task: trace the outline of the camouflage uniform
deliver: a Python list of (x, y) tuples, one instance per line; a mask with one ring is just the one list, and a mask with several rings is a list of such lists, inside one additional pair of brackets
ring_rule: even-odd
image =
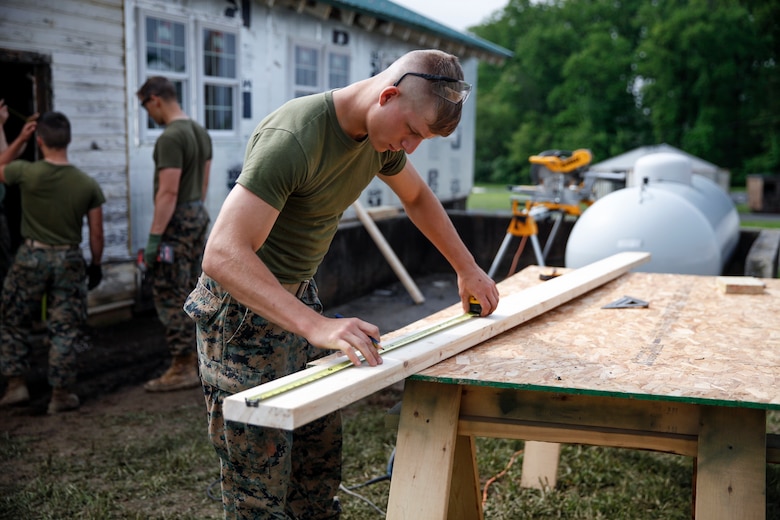
[(155, 262), (152, 267), (154, 303), (158, 317), (164, 327), (166, 340), (170, 352), (173, 357), (191, 353), (196, 342), (195, 331), (192, 322), (182, 309), (182, 305), (192, 289), (201, 271), (201, 263), (210, 217), (200, 200), (178, 205), (161, 239), (161, 244), (170, 244), (173, 248), (173, 263)]
[(87, 285), (85, 278), (85, 263), (80, 246), (33, 247), (26, 242), (20, 246), (13, 264), (4, 282), (2, 294), (3, 323), (2, 332), (2, 373), (6, 376), (20, 376), (29, 368), (29, 340), (32, 321), (40, 315), (40, 306), (43, 295), (47, 296), (48, 319), (47, 324), (51, 344), (49, 356), (48, 375), (49, 384), (56, 388), (71, 388), (76, 382), (76, 364), (78, 341), (86, 320)]
[[(225, 518), (236, 519), (322, 520), (339, 518), (338, 506), (333, 500), (341, 481), (341, 414), (336, 412), (293, 431), (287, 431), (260, 427), (224, 420), (222, 406), (225, 397), (305, 368), (308, 361), (327, 352), (313, 347), (304, 338), (286, 331), (251, 311), (235, 300), (215, 281), (203, 274), (185, 305), (185, 310), (197, 323), (198, 355), (208, 414), (210, 439), (221, 459), (222, 489)], [(307, 305), (321, 314), (322, 308), (315, 284), (313, 279), (299, 297)]]
[(8, 221), (2, 206), (4, 205), (0, 201), (0, 288), (13, 262), (13, 246), (8, 225)]

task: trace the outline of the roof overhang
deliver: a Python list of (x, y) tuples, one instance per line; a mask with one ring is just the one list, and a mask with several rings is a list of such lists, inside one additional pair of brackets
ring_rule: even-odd
[(375, 32), (394, 37), (420, 47), (436, 48), (463, 58), (473, 57), (492, 64), (501, 64), (507, 59), (513, 56), (512, 52), (500, 46), (476, 36), (455, 30), (387, 0), (261, 0), (269, 7), (287, 7), (299, 13), (305, 13), (324, 20), (336, 20), (348, 26), (355, 26), (369, 32)]

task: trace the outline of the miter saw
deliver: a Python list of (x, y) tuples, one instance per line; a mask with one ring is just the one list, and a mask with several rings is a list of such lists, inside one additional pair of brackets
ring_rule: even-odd
[[(505, 237), (491, 266), (488, 274), (492, 279), (514, 235), (522, 238), (508, 274), (513, 273), (526, 242), (530, 237), (538, 265), (545, 266), (545, 259), (554, 240), (564, 216), (569, 215), (577, 217), (581, 214), (581, 206), (592, 203), (593, 179), (585, 174), (592, 160), (592, 153), (585, 148), (572, 151), (550, 150), (529, 157), (533, 186), (510, 186), (512, 207), (512, 218)], [(552, 228), (543, 252), (538, 240), (538, 228), (536, 222), (546, 218), (554, 219)]]

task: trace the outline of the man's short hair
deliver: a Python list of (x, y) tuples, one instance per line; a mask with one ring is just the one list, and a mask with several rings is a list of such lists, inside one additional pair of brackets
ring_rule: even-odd
[[(464, 80), (464, 74), (461, 64), (456, 56), (437, 50), (430, 49), (410, 51), (391, 65), (390, 70), (394, 77), (393, 81), (397, 81), (404, 74), (410, 72), (444, 76), (459, 80)], [(424, 101), (435, 108), (435, 120), (428, 126), (431, 132), (440, 136), (448, 136), (455, 130), (461, 119), (462, 103), (454, 103), (434, 94), (432, 89)], [(419, 81), (427, 81), (420, 78)]]
[(139, 98), (144, 99), (152, 95), (154, 95), (166, 101), (177, 100), (177, 94), (175, 86), (170, 80), (162, 76), (153, 76), (148, 78), (144, 84), (139, 89), (136, 94)]
[(36, 131), (38, 136), (46, 146), (52, 149), (65, 149), (69, 144), (71, 140), (71, 127), (68, 119), (63, 113), (50, 111), (43, 114), (37, 121), (37, 126)]

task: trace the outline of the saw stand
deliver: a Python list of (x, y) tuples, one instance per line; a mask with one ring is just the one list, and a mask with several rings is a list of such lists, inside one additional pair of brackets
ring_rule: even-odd
[[(578, 217), (582, 214), (579, 205), (571, 204), (565, 204), (549, 201), (543, 201), (525, 200), (523, 205), (523, 198), (516, 196), (511, 196), (512, 206), (512, 217), (505, 236), (488, 272), (489, 277), (493, 278), (497, 269), (514, 237), (520, 237), (521, 240), (512, 262), (508, 275), (513, 274), (526, 243), (530, 239), (535, 254), (537, 265), (545, 268), (545, 260), (553, 243), (565, 214)], [(553, 227), (542, 251), (539, 241), (537, 221), (553, 218)]]

